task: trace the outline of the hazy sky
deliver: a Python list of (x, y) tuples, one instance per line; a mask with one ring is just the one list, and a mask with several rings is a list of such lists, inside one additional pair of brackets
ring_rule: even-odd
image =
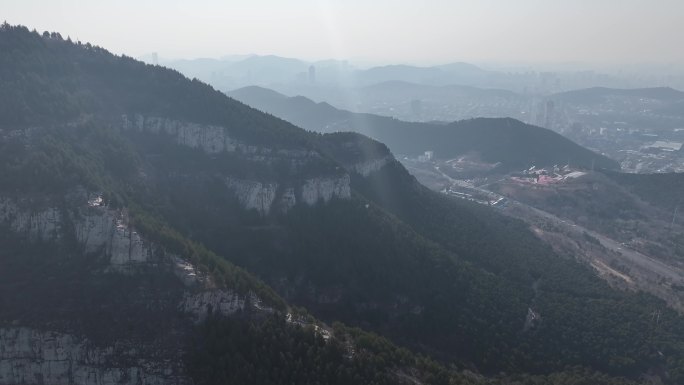
[(0, 0), (0, 19), (40, 30), (60, 31), (63, 35), (100, 45), (114, 52), (137, 56), (155, 52), (166, 58), (218, 57), (229, 54), (271, 54), (308, 59), (341, 58), (379, 62), (432, 63), (459, 61), (484, 62), (556, 62), (577, 61), (593, 63), (639, 62), (684, 63), (684, 50), (680, 48), (684, 37), (684, 0), (324, 0), (203, 0), (187, 1), (165, 0), (72, 0), (68, 1)]

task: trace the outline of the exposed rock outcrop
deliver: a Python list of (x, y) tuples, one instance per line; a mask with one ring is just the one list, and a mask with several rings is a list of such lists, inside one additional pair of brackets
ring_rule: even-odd
[(314, 178), (306, 180), (301, 190), (301, 195), (302, 201), (308, 205), (313, 205), (320, 201), (327, 202), (331, 200), (334, 197), (342, 199), (349, 199), (351, 195), (350, 178), (348, 174), (345, 174), (337, 178), (329, 177)]
[(53, 207), (49, 207), (42, 209), (24, 209), (16, 202), (8, 198), (4, 198), (0, 197), (0, 224), (5, 224), (13, 231), (24, 234), (33, 239), (47, 240), (58, 239), (61, 235), (61, 214), (59, 210)]
[(286, 187), (279, 193), (279, 185), (274, 182), (262, 182), (232, 178), (226, 179), (226, 184), (235, 194), (242, 207), (248, 210), (255, 209), (262, 215), (268, 214), (273, 208), (274, 204), (279, 203), (281, 210), (286, 211), (295, 206), (299, 201), (307, 205), (314, 205), (320, 201), (327, 202), (333, 198), (344, 199), (349, 199), (351, 195), (350, 177), (347, 173), (336, 177), (321, 177), (308, 179), (298, 188), (301, 192), (298, 198), (294, 187)]
[(289, 210), (295, 206), (297, 201), (295, 191), (295, 189), (290, 187), (285, 189), (280, 199), (280, 204), (281, 210), (285, 212)]
[(129, 116), (124, 114), (122, 117), (122, 126), (124, 130), (136, 130), (140, 132), (148, 132), (157, 134), (164, 133), (173, 137), (178, 144), (194, 148), (200, 148), (209, 153), (217, 153), (223, 151), (227, 151), (232, 152), (238, 149), (248, 153), (253, 153), (257, 151), (256, 147), (246, 145), (231, 138), (223, 127), (212, 125), (205, 125), (157, 117), (147, 117), (140, 115)]
[[(104, 205), (101, 196), (92, 193), (89, 200), (78, 205), (62, 208), (51, 207), (33, 211), (26, 208), (37, 206), (31, 199), (18, 200), (4, 197), (0, 198), (0, 225), (20, 234), (42, 240), (60, 242), (67, 238), (67, 233), (73, 234), (82, 250), (88, 255), (106, 261), (106, 268), (94, 270), (89, 274), (127, 274), (129, 282), (143, 276), (140, 272), (157, 276), (168, 274), (175, 275), (185, 287), (168, 298), (144, 298), (152, 306), (167, 306), (160, 304), (168, 302), (170, 314), (177, 312), (193, 321), (203, 320), (210, 310), (227, 316), (246, 309), (259, 312), (273, 312), (253, 292), (243, 294), (228, 288), (217, 288), (209, 274), (200, 270), (189, 261), (172, 253), (165, 252), (160, 246), (146, 240), (128, 223), (125, 210), (115, 210)], [(156, 340), (141, 344), (123, 339), (111, 344), (93, 343), (86, 337), (61, 330), (42, 330), (14, 325), (0, 328), (0, 385), (32, 384), (157, 385), (190, 383), (181, 358), (183, 346), (166, 347), (159, 353)], [(71, 195), (79, 197), (88, 196), (83, 191)], [(40, 199), (42, 207), (49, 203), (49, 199)]]
[(111, 267), (121, 270), (134, 265), (147, 263), (151, 262), (153, 253), (149, 244), (144, 241), (141, 235), (127, 225), (124, 212), (116, 210), (112, 210), (105, 207), (89, 207), (79, 214), (80, 218), (74, 222), (75, 232), (77, 240), (84, 248), (86, 253), (93, 253), (102, 251), (107, 258)]
[(278, 183), (265, 183), (254, 181), (244, 180), (233, 178), (227, 178), (226, 184), (236, 195), (243, 208), (250, 210), (255, 209), (262, 215), (268, 214), (275, 199), (278, 187)]
[(193, 294), (187, 293), (178, 307), (183, 311), (193, 315), (196, 320), (201, 320), (205, 318), (210, 310), (225, 315), (230, 315), (245, 308), (246, 296), (241, 296), (231, 290), (214, 290), (212, 291), (204, 291)]
[(391, 155), (380, 158), (373, 159), (362, 162), (356, 163), (350, 166), (349, 169), (354, 171), (364, 176), (368, 176), (372, 173), (381, 169), (386, 165), (395, 160)]
[(186, 384), (189, 380), (183, 375), (181, 366), (172, 363), (146, 359), (140, 356), (136, 349), (123, 349), (115, 347), (101, 348), (95, 346), (86, 339), (77, 337), (73, 335), (27, 328), (0, 328), (0, 383), (9, 385), (24, 384), (62, 385), (67, 384), (108, 385), (134, 384), (145, 385)]
[(123, 130), (169, 135), (180, 145), (201, 149), (210, 154), (218, 153), (223, 151), (230, 152), (238, 152), (249, 157), (249, 159), (266, 162), (276, 159), (289, 159), (296, 165), (312, 158), (320, 159), (320, 154), (311, 149), (303, 148), (281, 148), (277, 149), (251, 144), (231, 137), (227, 128), (221, 126), (202, 124), (158, 117), (151, 117), (138, 114), (130, 116), (123, 114), (121, 126)]

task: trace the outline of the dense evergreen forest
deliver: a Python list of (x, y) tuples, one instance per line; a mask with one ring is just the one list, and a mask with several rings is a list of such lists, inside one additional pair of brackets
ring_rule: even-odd
[[(129, 209), (134, 226), (148, 238), (185, 257), (215, 277), (219, 285), (256, 293), (275, 309), (274, 316), (242, 314), (231, 319), (213, 315), (195, 329), (194, 349), (187, 356), (189, 369), (197, 384), (345, 383), (374, 384), (422, 382), (428, 384), (494, 383), (513, 384), (615, 384), (641, 380), (645, 374), (661, 376), (666, 384), (684, 383), (684, 320), (651, 295), (614, 291), (587, 267), (557, 256), (520, 222), (502, 216), (492, 210), (444, 197), (421, 186), (397, 161), (366, 177), (352, 171), (352, 197), (309, 206), (299, 204), (286, 212), (274, 211), (264, 215), (242, 208), (224, 182), (228, 176), (298, 180), (307, 172), (234, 154), (209, 154), (175, 144), (171, 138), (145, 133), (122, 131), (117, 125), (122, 114), (143, 114), (223, 126), (235, 137), (255, 145), (302, 149), (314, 154), (311, 166), (318, 172), (339, 172), (345, 165), (389, 155), (386, 145), (352, 133), (322, 135), (311, 133), (233, 100), (198, 81), (185, 79), (177, 72), (111, 54), (101, 48), (67, 40), (54, 33), (40, 34), (4, 24), (0, 32), (0, 195), (24, 196), (48, 193), (58, 201), (76, 186), (103, 192), (108, 205)], [(295, 306), (332, 326), (332, 338), (326, 341), (309, 326), (294, 326), (283, 321), (284, 314)], [(32, 250), (1, 232), (14, 247), (4, 250)], [(525, 322), (530, 310), (540, 315), (536, 322)], [(663, 312), (656, 325), (651, 318), (654, 309)]]
[(631, 174), (610, 172), (606, 174), (616, 182), (625, 187), (640, 198), (656, 207), (660, 207), (668, 211), (672, 210), (676, 207), (683, 208), (684, 200), (684, 174), (678, 173), (637, 174)]

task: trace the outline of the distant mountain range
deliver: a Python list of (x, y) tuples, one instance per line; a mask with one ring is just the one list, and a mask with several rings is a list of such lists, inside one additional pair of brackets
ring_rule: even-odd
[(528, 167), (532, 165), (543, 166), (570, 163), (576, 166), (589, 168), (593, 165), (598, 168), (619, 169), (619, 165), (614, 161), (580, 146), (558, 134), (546, 129), (525, 124), (511, 118), (491, 119), (481, 118), (445, 124), (405, 122), (387, 117), (369, 114), (359, 114), (337, 109), (326, 103), (316, 103), (304, 97), (288, 97), (271, 90), (258, 87), (248, 87), (228, 93), (233, 97), (253, 107), (272, 114), (301, 127), (318, 132), (352, 131), (362, 133), (387, 144), (394, 153), (415, 156), (429, 150), (438, 158), (447, 159), (471, 153), (477, 153), (484, 161), (501, 164), (500, 170), (509, 170)]
[[(494, 88), (511, 90), (515, 92), (537, 94), (549, 94), (562, 89), (578, 89), (593, 86), (618, 87), (629, 87), (632, 83), (628, 80), (589, 71), (579, 72), (549, 72), (526, 70), (511, 72), (487, 69), (469, 63), (457, 62), (443, 65), (421, 66), (400, 64), (361, 68), (342, 60), (307, 61), (270, 55), (238, 55), (218, 59), (162, 60), (160, 64), (176, 69), (190, 77), (196, 77), (211, 84), (222, 91), (227, 91), (251, 85), (257, 85), (272, 88), (277, 87), (295, 87), (305, 85), (332, 87), (359, 87), (389, 81), (402, 81), (435, 86), (456, 84), (484, 88)], [(309, 78), (309, 69), (314, 66), (315, 75)]]
[[(345, 86), (361, 86), (396, 80), (427, 85), (466, 84), (481, 84), (491, 77), (500, 75), (496, 72), (485, 70), (469, 63), (459, 63), (430, 67), (422, 67), (406, 65), (390, 65), (361, 69), (351, 66), (346, 61), (330, 60), (311, 62), (271, 55), (249, 55), (245, 57), (240, 56), (221, 59), (201, 59), (168, 61), (163, 64), (176, 69), (190, 76), (224, 82), (224, 84), (214, 84), (217, 88), (228, 89), (247, 84), (267, 85), (272, 84), (323, 84)], [(309, 79), (309, 67), (314, 67), (315, 74)]]

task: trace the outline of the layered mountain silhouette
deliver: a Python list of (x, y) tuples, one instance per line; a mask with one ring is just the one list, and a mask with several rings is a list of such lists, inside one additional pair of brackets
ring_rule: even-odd
[(513, 119), (501, 118), (481, 118), (445, 124), (431, 123), (404, 122), (392, 118), (369, 114), (360, 114), (336, 109), (326, 103), (316, 103), (303, 97), (288, 97), (271, 90), (258, 87), (248, 87), (228, 93), (229, 95), (253, 107), (272, 114), (301, 127), (318, 132), (351, 131), (367, 135), (388, 145), (393, 153), (413, 156), (432, 150), (437, 158), (448, 159), (471, 153), (475, 153), (488, 162), (501, 164), (498, 171), (507, 171), (535, 166), (550, 166), (569, 163), (576, 166), (587, 168), (619, 169), (617, 162), (593, 152), (550, 130), (526, 124)]
[[(114, 55), (98, 47), (62, 39), (58, 33), (38, 33), (5, 24), (0, 29), (0, 345), (0, 383), (272, 384), (509, 383), (629, 383), (648, 373), (674, 385), (683, 380), (683, 320), (650, 295), (614, 291), (587, 267), (556, 255), (522, 223), (489, 209), (430, 192), (409, 175), (384, 144), (356, 133), (315, 134), (240, 103), (202, 83), (165, 68)], [(495, 121), (494, 131), (539, 130), (505, 118)], [(486, 129), (477, 120), (432, 128), (446, 136), (449, 129)], [(659, 310), (657, 326), (649, 315)]]

